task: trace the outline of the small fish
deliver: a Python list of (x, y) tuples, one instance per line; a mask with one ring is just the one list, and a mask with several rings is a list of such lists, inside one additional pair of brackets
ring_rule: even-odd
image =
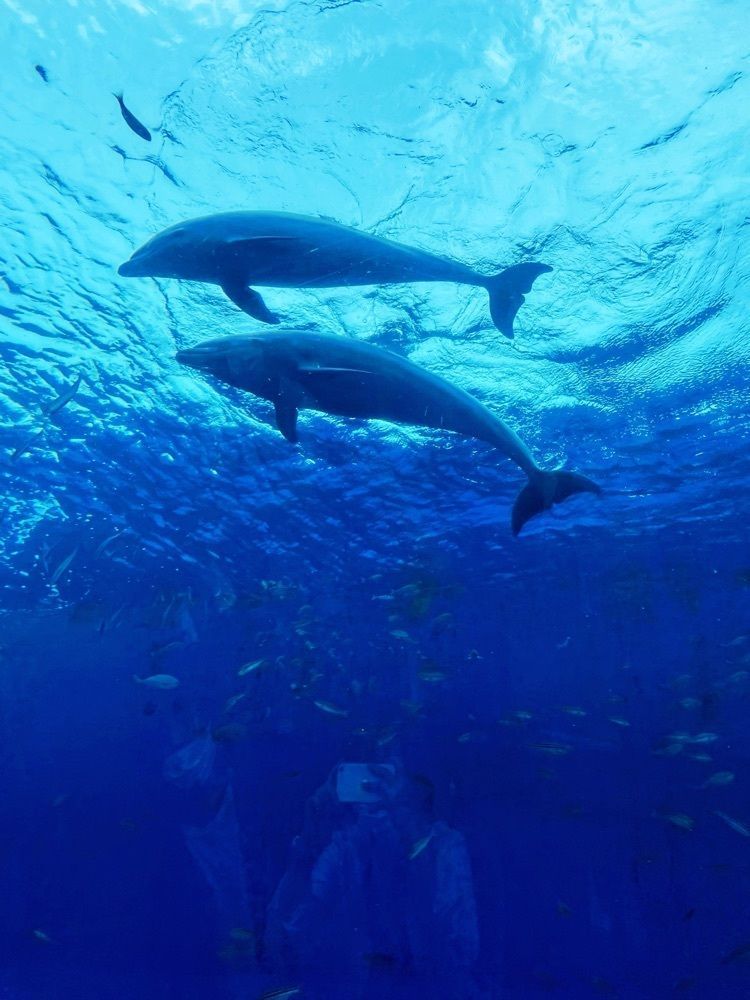
[(41, 942), (46, 944), (50, 944), (52, 940), (47, 933), (40, 929), (34, 929), (32, 932), (33, 937), (37, 940)]
[(83, 377), (79, 374), (76, 381), (67, 386), (50, 405), (44, 412), (48, 417), (58, 412), (68, 404), (75, 396), (80, 386)]
[(702, 787), (716, 787), (725, 786), (732, 783), (735, 779), (734, 773), (729, 771), (718, 771), (705, 780)]
[(427, 683), (439, 683), (446, 679), (447, 675), (443, 672), (438, 670), (432, 670), (426, 669), (418, 672), (419, 679)]
[(49, 83), (48, 74), (45, 68), (40, 63), (34, 66), (35, 70), (45, 83)]
[(247, 737), (247, 728), (240, 723), (228, 723), (212, 730), (211, 737), (215, 743), (225, 744), (239, 742)]
[(409, 715), (416, 715), (422, 710), (423, 706), (422, 702), (417, 702), (404, 699), (399, 702), (401, 709)]
[(528, 748), (554, 756), (560, 756), (567, 755), (573, 749), (571, 745), (549, 741), (537, 742), (528, 744)]
[(703, 745), (712, 743), (718, 740), (718, 734), (707, 732), (702, 732), (689, 738), (688, 742), (699, 745)]
[(533, 717), (532, 713), (524, 710), (519, 710), (512, 713), (515, 718), (520, 721), (530, 721)]
[(391, 630), (390, 633), (393, 637), (403, 641), (415, 642), (409, 634), (409, 633), (401, 629)]
[(687, 697), (682, 699), (681, 699), (679, 703), (681, 707), (687, 710), (691, 710), (696, 709), (701, 707), (701, 703), (700, 699), (693, 697)]
[(65, 558), (61, 562), (53, 573), (50, 579), (50, 583), (53, 587), (58, 580), (69, 567), (75, 558), (79, 550), (79, 546), (75, 546), (77, 547)]
[(132, 113), (125, 105), (122, 92), (113, 94), (119, 104), (123, 119), (132, 131), (137, 135), (147, 141), (151, 141), (151, 135), (149, 131)]
[(471, 741), (475, 738), (475, 733), (472, 731), (468, 731), (459, 735), (457, 739), (458, 742), (463, 744), (467, 743)]
[(289, 1000), (293, 997), (301, 994), (301, 988), (297, 987), (289, 987), (285, 988), (278, 988), (266, 991), (259, 996), (258, 1000)]
[(246, 692), (242, 692), (230, 697), (226, 702), (224, 706), (224, 711), (225, 713), (229, 712), (241, 701), (246, 697)]
[(158, 690), (171, 690), (177, 688), (180, 682), (176, 677), (166, 674), (158, 674), (152, 675), (142, 678), (134, 674), (133, 679), (136, 683)]
[(253, 931), (244, 927), (234, 927), (230, 929), (229, 934), (230, 939), (234, 941), (246, 943), (254, 940), (255, 936)]
[(168, 642), (160, 645), (152, 645), (149, 652), (152, 657), (162, 656), (168, 652), (182, 647), (186, 644), (180, 640), (172, 640)]
[(713, 759), (711, 756), (705, 753), (695, 753), (693, 754), (687, 754), (688, 758), (697, 761), (704, 763), (710, 763)]
[(394, 969), (398, 964), (398, 959), (389, 953), (373, 952), (371, 953), (366, 953), (362, 955), (363, 960), (372, 967), (382, 969)]
[(750, 943), (744, 943), (731, 950), (721, 958), (721, 963), (725, 965), (733, 963), (733, 962), (750, 958)]
[(44, 433), (44, 428), (40, 428), (27, 437), (15, 450), (11, 456), (11, 461), (15, 461), (28, 453), (32, 446), (34, 441)]
[(409, 860), (414, 860), (425, 850), (433, 838), (435, 832), (431, 831), (429, 834), (421, 838), (414, 843), (409, 853)]
[(561, 650), (567, 648), (571, 640), (571, 636), (567, 636), (567, 637), (557, 644), (557, 649)]
[(626, 727), (630, 727), (631, 723), (627, 720), (620, 717), (609, 717), (609, 721), (615, 725), (625, 728)]
[(576, 717), (584, 717), (588, 714), (585, 709), (575, 706), (566, 706), (561, 706), (561, 711), (571, 716)]
[(431, 629), (433, 633), (443, 631), (452, 626), (454, 621), (453, 615), (449, 612), (438, 615), (431, 623)]
[(675, 743), (670, 743), (653, 751), (655, 755), (671, 757), (682, 753), (684, 749), (684, 744), (677, 742)]
[(739, 635), (732, 640), (726, 643), (722, 643), (722, 646), (726, 648), (730, 648), (739, 646), (743, 644), (750, 638), (746, 635)]
[(671, 824), (679, 828), (687, 831), (691, 831), (694, 829), (695, 823), (694, 819), (687, 815), (682, 813), (677, 813), (673, 814), (670, 814), (665, 817)]
[(381, 732), (376, 741), (377, 745), (381, 747), (386, 745), (396, 738), (397, 732), (395, 728), (389, 728), (381, 731)]
[(348, 717), (349, 711), (326, 701), (318, 700), (314, 700), (313, 703), (319, 710), (327, 714), (344, 718)]
[(241, 677), (258, 670), (268, 663), (265, 659), (260, 659), (248, 663), (241, 667), (238, 672), (238, 676)]
[(570, 907), (565, 903), (562, 900), (558, 899), (556, 906), (557, 912), (560, 916), (569, 917), (572, 915), (572, 911)]
[(716, 809), (714, 812), (716, 816), (723, 820), (731, 829), (745, 837), (750, 837), (750, 828), (743, 823), (735, 819), (723, 812)]
[(97, 547), (94, 553), (94, 558), (98, 558), (107, 547), (124, 533), (123, 531), (118, 531), (104, 539)]

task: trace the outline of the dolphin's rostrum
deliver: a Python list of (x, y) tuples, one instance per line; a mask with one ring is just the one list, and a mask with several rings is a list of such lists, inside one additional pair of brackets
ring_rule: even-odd
[(327, 220), (276, 212), (231, 212), (190, 220), (162, 231), (137, 250), (119, 269), (119, 275), (177, 278), (218, 284), (240, 309), (265, 323), (279, 323), (278, 317), (269, 309), (253, 285), (269, 287), (318, 288), (422, 282), (452, 282), (484, 287), (489, 292), (491, 316), (496, 327), (508, 337), (513, 337), (513, 320), (538, 275), (552, 270), (546, 263), (522, 262), (492, 275), (484, 275), (461, 263), (352, 229)]
[(512, 530), (517, 535), (528, 519), (579, 492), (600, 493), (599, 487), (584, 476), (564, 470), (548, 472), (538, 467), (526, 445), (510, 428), (470, 394), (400, 356), (367, 343), (346, 337), (292, 331), (268, 332), (212, 339), (177, 354), (179, 363), (210, 374), (225, 383), (250, 392), (274, 404), (277, 427), (288, 441), (296, 443), (298, 409), (310, 409), (337, 416), (378, 419), (399, 423), (448, 430), (492, 444), (525, 471), (529, 481), (517, 497), (512, 514)]

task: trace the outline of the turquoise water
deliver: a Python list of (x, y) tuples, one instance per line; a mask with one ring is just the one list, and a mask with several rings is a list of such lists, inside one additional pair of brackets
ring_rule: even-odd
[[(0, 908), (0, 997), (254, 997), (281, 986), (307, 997), (746, 997), (749, 980), (747, 662), (747, 294), (749, 9), (743, 3), (284, 3), (7, 0), (2, 7), (0, 372), (2, 516), (0, 520), (0, 751), (4, 782)], [(509, 512), (525, 476), (481, 443), (432, 430), (302, 411), (296, 448), (279, 436), (269, 404), (177, 364), (175, 353), (208, 338), (261, 330), (211, 283), (117, 276), (117, 267), (151, 236), (183, 220), (235, 209), (315, 215), (464, 262), (487, 275), (524, 259), (550, 263), (519, 312), (511, 342), (491, 324), (484, 290), (451, 283), (262, 290), (284, 327), (358, 339), (402, 355), (472, 394), (521, 435), (542, 468), (571, 467), (593, 478), (603, 495), (572, 498), (512, 537)], [(392, 810), (356, 805), (311, 821), (339, 762), (391, 764), (411, 790)], [(294, 837), (312, 859), (343, 843), (335, 902), (310, 911), (314, 865), (296, 867)], [(437, 925), (440, 857), (454, 881), (451, 923)], [(176, 675), (177, 691), (150, 690), (131, 676)], [(164, 760), (192, 746), (187, 783)], [(129, 128), (112, 93), (119, 92), (152, 141)], [(81, 376), (76, 394), (58, 410), (54, 400)], [(405, 862), (436, 823), (433, 840)], [(430, 808), (414, 790), (432, 786)]]

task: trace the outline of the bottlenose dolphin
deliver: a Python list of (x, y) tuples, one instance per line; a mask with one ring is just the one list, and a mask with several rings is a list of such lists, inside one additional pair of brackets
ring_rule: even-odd
[(513, 319), (537, 277), (552, 267), (532, 261), (511, 266), (495, 275), (483, 275), (461, 263), (352, 229), (331, 221), (278, 212), (232, 212), (190, 220), (167, 229), (153, 237), (119, 267), (119, 275), (186, 279), (218, 284), (239, 309), (266, 323), (279, 323), (279, 319), (250, 286), (316, 288), (420, 282), (452, 282), (484, 287), (489, 293), (493, 324), (507, 337), (513, 337)]
[(528, 519), (577, 492), (601, 492), (597, 485), (583, 476), (566, 470), (546, 471), (538, 467), (526, 445), (507, 425), (470, 394), (402, 357), (368, 343), (346, 337), (293, 331), (257, 333), (212, 339), (177, 353), (177, 361), (273, 403), (277, 427), (288, 441), (296, 444), (298, 409), (310, 409), (337, 416), (378, 419), (399, 423), (448, 430), (492, 444), (524, 471), (529, 479), (514, 503), (511, 528), (516, 536)]

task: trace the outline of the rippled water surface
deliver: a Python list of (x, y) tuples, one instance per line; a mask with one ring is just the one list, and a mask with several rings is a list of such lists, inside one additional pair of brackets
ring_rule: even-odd
[[(750, 10), (741, 0), (522, 2), (143, 0), (3, 0), (0, 17), (4, 69), (0, 95), (0, 482), (0, 757), (6, 789), (0, 867), (0, 994), (4, 997), (251, 997), (293, 986), (305, 997), (530, 997), (743, 997), (750, 994), (748, 711), (748, 370)], [(493, 327), (484, 290), (449, 284), (267, 290), (263, 296), (287, 326), (365, 340), (403, 355), (469, 391), (515, 428), (544, 468), (574, 467), (601, 484), (603, 496), (574, 498), (512, 538), (509, 513), (524, 474), (483, 445), (434, 431), (302, 413), (297, 448), (280, 438), (269, 405), (177, 365), (175, 351), (210, 337), (259, 329), (212, 284), (118, 277), (117, 267), (150, 236), (180, 220), (232, 209), (285, 211), (324, 217), (463, 261), (488, 274), (523, 259), (550, 263), (519, 313), (513, 342)], [(338, 761), (389, 760), (435, 786), (435, 817), (465, 839), (476, 917), (457, 916), (454, 930), (475, 942), (449, 975), (414, 942), (433, 925), (398, 879), (364, 901), (393, 932), (344, 942), (344, 928), (366, 919), (345, 906), (320, 918), (320, 941), (306, 953), (273, 938), (273, 905), (317, 793)], [(219, 799), (195, 804), (163, 761), (208, 732), (197, 767), (220, 787)], [(177, 675), (178, 693), (136, 686), (131, 675)], [(153, 135), (147, 144), (122, 120), (115, 91)], [(55, 398), (81, 376), (76, 396), (55, 411)], [(236, 675), (257, 659), (274, 666)]]

